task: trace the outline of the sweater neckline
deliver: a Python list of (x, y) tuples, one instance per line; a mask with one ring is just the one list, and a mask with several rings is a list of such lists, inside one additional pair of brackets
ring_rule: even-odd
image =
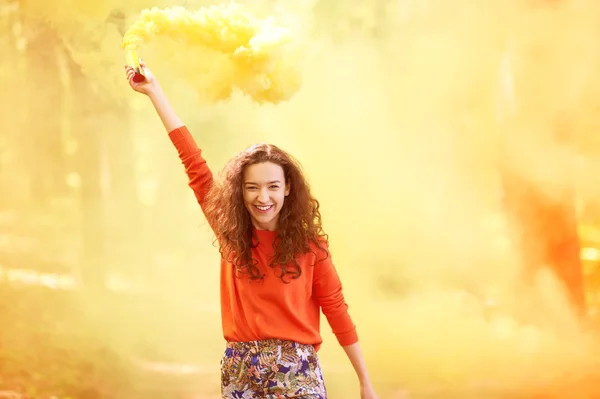
[(277, 231), (263, 230), (253, 228), (253, 230), (256, 235), (259, 239), (259, 240), (264, 239), (274, 239), (277, 234)]

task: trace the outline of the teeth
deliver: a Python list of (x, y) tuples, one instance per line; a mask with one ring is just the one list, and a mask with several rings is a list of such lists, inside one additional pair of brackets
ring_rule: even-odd
[(268, 210), (271, 206), (257, 206), (258, 209), (264, 211)]

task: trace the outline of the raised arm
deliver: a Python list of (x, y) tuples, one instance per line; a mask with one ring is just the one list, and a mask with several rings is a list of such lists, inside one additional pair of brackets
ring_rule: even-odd
[(140, 82), (135, 82), (134, 79), (135, 71), (133, 67), (125, 65), (126, 75), (128, 81), (133, 90), (148, 96), (152, 103), (167, 132), (170, 132), (184, 125), (173, 109), (157, 80), (144, 62), (140, 60), (140, 67), (144, 69), (144, 73), (145, 79)]
[(127, 79), (131, 87), (138, 92), (147, 95), (151, 101), (157, 113), (169, 135), (169, 137), (177, 150), (189, 179), (189, 185), (193, 190), (198, 202), (205, 212), (205, 204), (206, 196), (213, 183), (213, 175), (193, 137), (173, 109), (158, 82), (151, 72), (146, 66), (144, 62), (140, 60), (140, 65), (144, 70), (145, 79), (141, 82), (134, 82), (133, 78), (135, 73), (134, 69), (130, 66), (125, 66)]
[(168, 100), (161, 87), (157, 83), (157, 87), (148, 94), (148, 98), (149, 97), (154, 107), (164, 126), (169, 133), (173, 131), (178, 128), (184, 126), (182, 122), (170, 104)]

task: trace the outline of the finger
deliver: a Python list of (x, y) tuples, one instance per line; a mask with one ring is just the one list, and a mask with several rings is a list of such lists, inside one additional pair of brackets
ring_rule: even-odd
[(141, 59), (139, 59), (139, 63), (141, 67), (145, 68), (147, 67), (145, 62)]

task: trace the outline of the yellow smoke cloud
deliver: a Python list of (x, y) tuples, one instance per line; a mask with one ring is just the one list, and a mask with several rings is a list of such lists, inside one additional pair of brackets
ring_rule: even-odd
[[(212, 58), (225, 56), (225, 62), (214, 70), (209, 82), (206, 78), (198, 84), (199, 89), (213, 101), (229, 99), (235, 87), (259, 103), (277, 103), (288, 100), (300, 89), (301, 83), (297, 54), (290, 50), (292, 46), (288, 30), (276, 25), (274, 18), (257, 19), (237, 4), (231, 3), (226, 5), (203, 7), (194, 12), (182, 7), (176, 7), (161, 9), (156, 7), (142, 11), (140, 18), (131, 26), (124, 36), (123, 47), (127, 50), (136, 50), (143, 44), (160, 35), (185, 42), (193, 52), (198, 46), (207, 56)], [(204, 59), (205, 65), (212, 61)]]
[[(499, 158), (517, 174), (551, 195), (565, 185), (577, 183), (579, 197), (597, 207), (600, 201), (600, 146), (597, 111), (600, 100), (599, 65), (600, 3), (594, 0), (567, 0), (547, 7), (507, 0), (470, 0), (392, 1), (377, 22), (356, 20), (375, 14), (376, 0), (362, 2), (282, 0), (290, 14), (258, 1), (244, 3), (253, 15), (274, 14), (292, 33), (278, 43), (257, 18), (240, 19), (228, 36), (215, 36), (216, 46), (196, 35), (217, 27), (197, 26), (190, 37), (183, 30), (145, 31), (152, 23), (140, 25), (138, 48), (163, 85), (178, 112), (193, 131), (213, 168), (219, 169), (232, 153), (254, 142), (271, 141), (288, 150), (302, 161), (316, 196), (321, 201), (326, 231), (331, 234), (333, 258), (341, 275), (372, 377), (381, 398), (396, 398), (392, 392), (403, 386), (413, 390), (414, 397), (434, 397), (427, 389), (449, 390), (493, 383), (515, 390), (597, 370), (598, 341), (579, 327), (550, 275), (515, 293), (521, 271), (519, 254), (506, 238), (508, 226), (501, 209), (497, 173)], [(162, 268), (137, 259), (130, 267), (145, 275), (151, 270), (177, 289), (170, 300), (200, 307), (199, 313), (174, 313), (152, 337), (167, 337), (153, 346), (173, 358), (184, 352), (212, 373), (204, 389), (218, 388), (218, 361), (223, 349), (218, 308), (218, 256), (178, 161), (146, 98), (132, 94), (123, 79), (121, 42), (124, 32), (104, 19), (115, 9), (121, 9), (133, 30), (141, 9), (174, 7), (175, 0), (135, 0), (125, 5), (115, 0), (89, 2), (28, 0), (20, 3), (25, 16), (43, 16), (55, 27), (76, 63), (105, 94), (141, 104), (132, 114), (130, 126), (119, 116), (101, 118), (94, 108), (88, 117), (103, 124), (106, 136), (118, 138), (131, 129), (135, 134), (140, 189), (150, 197), (173, 196), (149, 209), (145, 234), (128, 234), (125, 246), (144, 241)], [(294, 65), (300, 55), (291, 47), (290, 36), (316, 42), (304, 60), (302, 89), (288, 103), (257, 107), (242, 96), (205, 108), (198, 100), (225, 98), (239, 77), (232, 54), (239, 48), (276, 63)], [(323, 320), (324, 345), (320, 353), (331, 397), (354, 397), (359, 388), (350, 365)], [(52, 81), (47, 64), (31, 60), (32, 73), (13, 81), (13, 59), (8, 56), (4, 92), (28, 94), (31, 101), (18, 109), (27, 110), (47, 89), (45, 85), (19, 86), (37, 75)], [(150, 334), (142, 317), (123, 327), (110, 317), (105, 322), (122, 330), (108, 343), (117, 348), (116, 338), (142, 342)], [(567, 121), (569, 144), (558, 142), (550, 136), (560, 114)], [(42, 132), (56, 107), (46, 106), (43, 113), (28, 115)], [(154, 248), (163, 246), (162, 230), (177, 238), (172, 254)], [(255, 49), (256, 37), (271, 37), (274, 48)], [(197, 10), (209, 1), (185, 1), (188, 10)], [(221, 43), (237, 28), (247, 36)], [(278, 74), (282, 84), (301, 86), (284, 73)], [(591, 396), (568, 392), (558, 398), (579, 399)], [(130, 214), (122, 211), (111, 216), (129, 221)], [(375, 37), (364, 32), (373, 25), (380, 30)], [(251, 59), (268, 78), (264, 63)], [(189, 334), (190, 339), (173, 339), (174, 334)], [(247, 21), (255, 30), (241, 29)], [(509, 149), (500, 153), (499, 142)], [(224, 27), (231, 15), (220, 20)]]

